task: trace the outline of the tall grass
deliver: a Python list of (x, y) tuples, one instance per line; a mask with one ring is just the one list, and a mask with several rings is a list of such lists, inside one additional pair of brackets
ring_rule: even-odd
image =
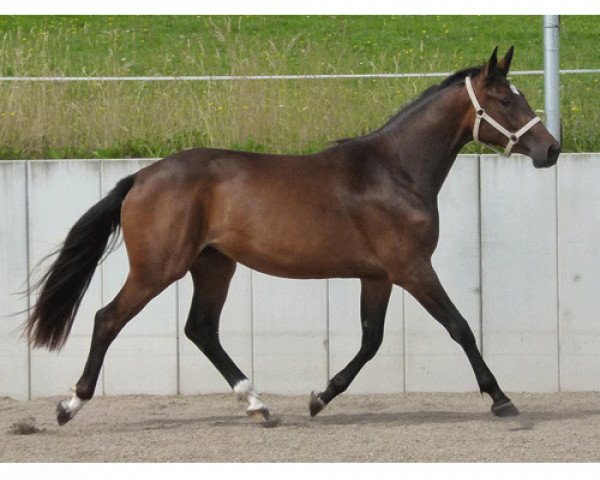
[[(336, 138), (353, 136), (375, 129), (399, 108), (437, 79), (329, 79), (323, 80), (146, 83), (140, 82), (0, 83), (0, 158), (60, 158), (161, 157), (193, 145), (278, 152), (311, 152), (323, 148)], [(348, 22), (331, 21), (332, 25), (345, 28), (349, 39), (334, 43), (328, 30), (303, 34), (280, 25), (270, 36), (247, 27), (241, 18), (201, 18), (202, 31), (184, 38), (174, 37), (177, 30), (166, 22), (167, 39), (156, 45), (154, 58), (141, 45), (141, 40), (151, 41), (141, 20), (126, 22), (127, 17), (115, 19), (100, 37), (97, 23), (70, 17), (52, 24), (6, 29), (0, 40), (0, 72), (6, 75), (106, 75), (220, 73), (240, 74), (331, 73), (401, 71), (431, 71), (463, 68), (483, 59), (443, 44), (442, 39), (424, 41), (447, 30), (450, 20), (431, 18), (430, 34), (420, 33), (420, 47), (411, 36), (404, 49), (395, 51), (384, 45), (373, 45), (390, 37), (387, 31), (358, 38)], [(597, 130), (600, 120), (598, 76), (562, 76), (562, 107), (565, 151), (592, 151), (600, 148)], [(539, 77), (519, 77), (514, 79), (535, 109), (543, 111), (543, 79)], [(531, 49), (522, 49), (516, 53), (515, 68), (534, 68)], [(469, 17), (462, 24), (483, 26), (485, 22)], [(466, 151), (479, 151), (479, 147), (469, 146)]]
[(144, 83), (72, 83), (68, 84), (22, 83), (0, 87), (0, 104), (6, 105), (0, 124), (0, 155), (5, 158), (20, 156), (26, 158), (59, 157), (163, 156), (174, 151), (192, 146), (232, 147), (279, 152), (308, 152), (322, 147), (334, 139), (363, 133), (381, 124), (403, 103), (421, 88), (414, 81), (379, 80), (274, 81)]

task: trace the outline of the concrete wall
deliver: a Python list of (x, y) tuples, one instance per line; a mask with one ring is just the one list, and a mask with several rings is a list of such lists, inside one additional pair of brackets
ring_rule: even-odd
[[(440, 195), (441, 238), (433, 262), (450, 296), (471, 326), (488, 363), (505, 391), (600, 390), (600, 154), (561, 155), (558, 167), (536, 171), (528, 159), (517, 156), (507, 159), (493, 155), (460, 155)], [(90, 343), (94, 312), (115, 295), (127, 274), (127, 260), (122, 246), (98, 269), (82, 305), (65, 349), (59, 354), (30, 349), (20, 337), (19, 328), (33, 299), (13, 294), (27, 288), (27, 272), (62, 241), (71, 225), (122, 177), (148, 164), (152, 160), (72, 160), (56, 161), (0, 162), (0, 345), (0, 396), (28, 398), (66, 393), (81, 374)], [(297, 281), (270, 277), (239, 266), (222, 315), (221, 336), (226, 350), (262, 392), (301, 393), (324, 388), (328, 378), (341, 369), (355, 354), (360, 344), (359, 280), (329, 280)], [(190, 278), (183, 279), (155, 299), (129, 324), (109, 349), (96, 394), (114, 395), (131, 393), (184, 394), (228, 391), (226, 382), (183, 333), (192, 292)], [(367, 365), (350, 388), (350, 392), (477, 391), (474, 375), (462, 350), (410, 295), (395, 287), (388, 311), (384, 343), (376, 358)]]

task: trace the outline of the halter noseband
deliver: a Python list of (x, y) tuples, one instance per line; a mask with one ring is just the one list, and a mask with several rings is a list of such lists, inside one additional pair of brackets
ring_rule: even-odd
[(465, 83), (469, 97), (476, 111), (476, 115), (473, 130), (473, 140), (484, 145), (489, 146), (479, 140), (479, 130), (481, 121), (484, 120), (498, 131), (508, 138), (508, 142), (502, 155), (508, 157), (510, 154), (513, 147), (525, 133), (541, 120), (540, 118), (536, 116), (515, 133), (509, 131), (497, 122), (490, 116), (485, 111), (478, 102), (473, 89), (470, 77), (465, 77)]

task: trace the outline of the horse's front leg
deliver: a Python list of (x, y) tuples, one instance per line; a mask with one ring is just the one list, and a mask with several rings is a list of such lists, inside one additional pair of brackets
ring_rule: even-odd
[(429, 260), (425, 260), (412, 267), (409, 274), (405, 272), (397, 277), (396, 283), (407, 291), (441, 324), (445, 327), (452, 339), (459, 343), (465, 352), (473, 369), (481, 392), (489, 394), (494, 402), (491, 409), (495, 416), (514, 416), (519, 414), (518, 410), (500, 388), (494, 376), (484, 361), (476, 344), (475, 338), (467, 322), (451, 301), (440, 282)]
[(358, 352), (348, 365), (331, 379), (326, 389), (320, 393), (312, 392), (309, 408), (311, 416), (315, 416), (335, 397), (346, 390), (364, 365), (375, 356), (383, 340), (384, 322), (392, 287), (392, 283), (387, 280), (373, 280), (361, 279), (361, 317), (362, 335), (361, 346)]

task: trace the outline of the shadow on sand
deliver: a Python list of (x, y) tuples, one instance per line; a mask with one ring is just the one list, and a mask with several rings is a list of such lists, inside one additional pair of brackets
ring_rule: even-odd
[[(546, 411), (538, 412), (522, 411), (518, 417), (502, 418), (494, 417), (490, 412), (463, 412), (436, 410), (401, 412), (387, 412), (377, 413), (371, 412), (351, 414), (324, 414), (311, 419), (308, 415), (274, 415), (278, 419), (277, 428), (321, 428), (329, 426), (357, 426), (380, 425), (388, 427), (416, 426), (430, 424), (485, 423), (502, 423), (512, 427), (508, 431), (533, 430), (538, 423), (568, 420), (581, 420), (600, 416), (600, 409), (592, 410), (562, 411)], [(182, 428), (187, 429), (212, 427), (223, 428), (255, 428), (276, 426), (266, 424), (240, 416), (220, 416), (173, 418), (150, 418), (134, 422), (123, 422), (106, 428), (112, 431), (163, 430)]]

